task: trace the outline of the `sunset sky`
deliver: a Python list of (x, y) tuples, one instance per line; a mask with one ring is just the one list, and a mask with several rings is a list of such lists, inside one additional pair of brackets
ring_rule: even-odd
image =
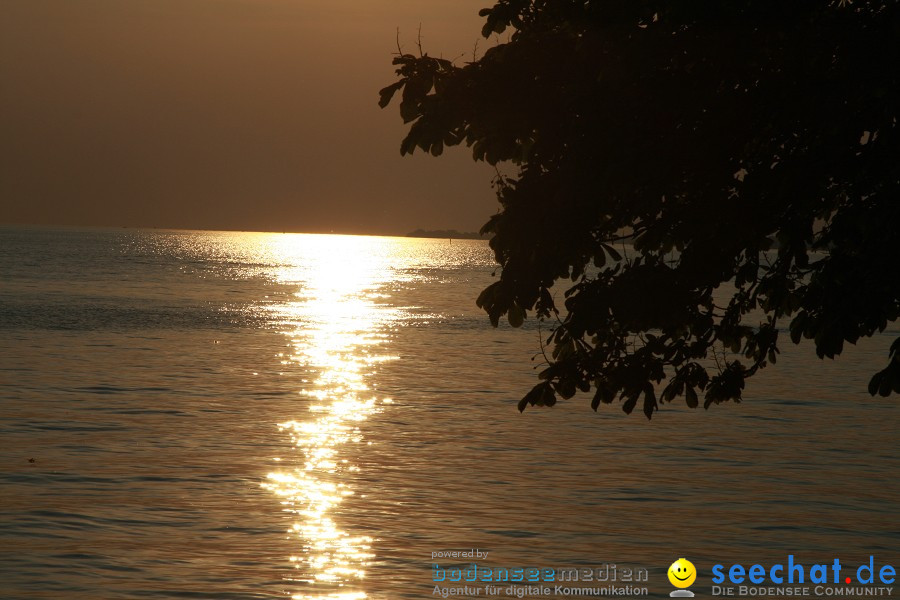
[(497, 209), (490, 185), (493, 169), (472, 161), (468, 149), (454, 148), (438, 159), (426, 156), (400, 157), (398, 148), (405, 131), (395, 104), (382, 111), (377, 105), (379, 89), (395, 80), (391, 60), (398, 26), (405, 50), (412, 51), (420, 22), (426, 52), (469, 61), (482, 23), (476, 12), (491, 3), (485, 0), (374, 1), (350, 0), (0, 0), (0, 223), (14, 223), (401, 234), (418, 227), (475, 230)]

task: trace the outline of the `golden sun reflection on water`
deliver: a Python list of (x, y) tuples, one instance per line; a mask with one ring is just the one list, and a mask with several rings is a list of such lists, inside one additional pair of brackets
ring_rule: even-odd
[(359, 600), (367, 597), (360, 583), (373, 556), (371, 537), (347, 531), (335, 520), (335, 510), (347, 497), (356, 494), (350, 475), (360, 469), (348, 458), (351, 445), (367, 443), (360, 425), (390, 400), (378, 397), (366, 382), (378, 362), (393, 359), (381, 348), (388, 338), (385, 330), (398, 311), (384, 302), (377, 288), (391, 277), (391, 253), (379, 252), (375, 238), (340, 236), (277, 236), (272, 240), (283, 266), (276, 275), (280, 283), (300, 285), (292, 301), (270, 307), (289, 339), (292, 351), (282, 362), (314, 374), (299, 392), (308, 402), (301, 405), (306, 413), (278, 426), (299, 453), (291, 469), (271, 472), (263, 486), (280, 497), (285, 510), (296, 516), (288, 535), (299, 541), (297, 554), (290, 557), (299, 575), (293, 580), (304, 585), (303, 592), (293, 595), (294, 600), (332, 599), (337, 600)]

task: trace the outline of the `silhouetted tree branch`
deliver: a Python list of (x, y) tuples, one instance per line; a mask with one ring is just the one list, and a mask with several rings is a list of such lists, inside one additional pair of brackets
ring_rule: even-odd
[[(619, 399), (628, 413), (641, 401), (648, 419), (661, 403), (683, 396), (690, 407), (739, 399), (747, 379), (778, 358), (780, 337), (813, 340), (817, 356), (833, 358), (849, 343), (883, 330), (900, 315), (900, 139), (897, 120), (900, 109), (900, 9), (897, 1), (675, 1), (502, 0), (482, 12), (484, 37), (512, 30), (510, 38), (463, 67), (426, 55), (399, 54), (394, 60), (400, 80), (380, 91), (382, 108), (401, 91), (400, 114), (410, 128), (400, 147), (402, 155), (420, 149), (438, 156), (444, 147), (466, 143), (476, 160), (517, 165), (517, 176), (494, 179), (501, 210), (483, 226), (503, 272), (476, 300), (496, 327), (503, 316), (519, 327), (529, 311), (544, 319), (560, 311), (549, 289), (560, 279), (572, 280), (564, 295), (564, 314), (546, 339), (552, 351), (538, 383), (518, 405), (551, 405), (576, 393), (593, 391), (593, 407)], [(889, 365), (870, 380), (870, 394), (900, 392), (900, 339), (889, 348)]]

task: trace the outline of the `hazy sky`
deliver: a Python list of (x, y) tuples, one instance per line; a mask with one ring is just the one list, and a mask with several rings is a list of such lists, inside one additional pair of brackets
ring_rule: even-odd
[(468, 149), (454, 148), (438, 159), (427, 156), (399, 157), (399, 145), (405, 131), (396, 105), (380, 110), (377, 90), (395, 80), (391, 59), (399, 26), (405, 50), (412, 50), (420, 22), (426, 52), (450, 58), (471, 53), (482, 23), (477, 10), (493, 3), (483, 0), (0, 0), (0, 222), (268, 230), (402, 233), (418, 227), (476, 229), (497, 209), (490, 185), (493, 169), (472, 161)]

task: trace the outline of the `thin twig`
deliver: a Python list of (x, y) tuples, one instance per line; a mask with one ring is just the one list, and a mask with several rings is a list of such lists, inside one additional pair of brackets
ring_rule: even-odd
[(400, 29), (401, 28), (397, 27), (396, 34), (397, 56), (403, 56), (403, 53), (402, 48), (400, 42)]
[(537, 331), (539, 340), (539, 344), (541, 352), (544, 358), (545, 362), (548, 366), (552, 364), (551, 363), (545, 352), (545, 345), (542, 338), (541, 329), (541, 322), (542, 321), (538, 320), (537, 325)]

